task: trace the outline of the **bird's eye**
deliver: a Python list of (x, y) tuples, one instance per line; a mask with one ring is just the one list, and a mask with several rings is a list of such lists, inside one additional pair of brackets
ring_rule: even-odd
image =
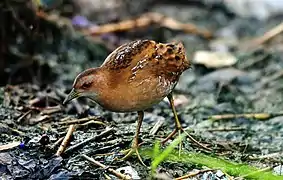
[(87, 89), (93, 84), (91, 83), (84, 83), (82, 86), (83, 89)]

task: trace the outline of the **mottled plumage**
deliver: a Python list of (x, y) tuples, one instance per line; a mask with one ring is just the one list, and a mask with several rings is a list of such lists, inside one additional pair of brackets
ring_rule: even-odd
[(89, 69), (81, 73), (76, 79), (74, 83), (74, 88), (96, 91), (98, 95), (97, 98), (91, 98), (103, 107), (112, 111), (121, 112), (137, 111), (146, 109), (159, 102), (171, 92), (177, 83), (179, 78), (183, 71), (189, 68), (190, 64), (185, 55), (185, 51), (183, 45), (180, 43), (174, 43), (164, 44), (149, 40), (138, 40), (122, 45), (110, 54), (99, 68), (95, 68)]
[[(174, 114), (176, 126), (176, 130), (171, 133), (165, 140), (166, 141), (182, 129), (175, 110), (173, 101), (172, 92), (176, 85), (181, 74), (190, 67), (190, 64), (186, 57), (185, 50), (182, 43), (170, 43), (166, 44), (160, 43), (150, 40), (139, 40), (127, 43), (119, 47), (108, 56), (100, 67), (86, 70), (78, 75), (73, 84), (73, 89), (64, 102), (65, 103), (77, 97), (83, 96), (92, 99), (106, 109), (115, 112), (128, 112), (137, 111), (139, 115), (138, 125), (132, 149), (127, 156), (134, 150), (137, 152), (138, 140), (138, 136), (143, 118), (143, 111), (162, 101), (166, 97), (168, 97)], [(139, 159), (141, 159), (138, 154)]]

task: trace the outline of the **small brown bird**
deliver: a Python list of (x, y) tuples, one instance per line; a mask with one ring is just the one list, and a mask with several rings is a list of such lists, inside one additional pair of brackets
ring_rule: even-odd
[(91, 99), (106, 109), (115, 112), (129, 112), (138, 111), (138, 123), (131, 149), (124, 158), (128, 157), (135, 151), (142, 164), (144, 164), (138, 152), (138, 137), (142, 123), (145, 109), (149, 108), (163, 100), (166, 96), (168, 98), (175, 118), (175, 130), (162, 142), (164, 143), (178, 132), (183, 131), (175, 109), (172, 94), (181, 74), (190, 67), (190, 63), (186, 58), (184, 46), (180, 43), (170, 43), (166, 44), (160, 43), (150, 40), (139, 40), (127, 43), (119, 47), (108, 56), (100, 67), (87, 69), (78, 75), (74, 81), (73, 88), (62, 104), (65, 104), (75, 98), (82, 97), (86, 97)]

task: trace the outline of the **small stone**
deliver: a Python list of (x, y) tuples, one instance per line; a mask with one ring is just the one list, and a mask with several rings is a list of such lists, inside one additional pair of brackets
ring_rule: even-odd
[(217, 177), (222, 178), (220, 177), (224, 176), (224, 174), (221, 170), (217, 170), (216, 175)]
[(129, 175), (132, 179), (141, 179), (139, 175), (138, 174), (138, 173), (133, 167), (129, 166), (124, 166), (126, 167), (122, 167), (115, 170), (125, 175)]
[(228, 52), (223, 52), (217, 51), (211, 52), (213, 51), (197, 51), (194, 55), (192, 62), (196, 64), (201, 64), (208, 68), (217, 68), (228, 67), (234, 65), (238, 60), (235, 56)]
[(279, 165), (273, 168), (273, 172), (277, 175), (283, 175), (283, 165)]
[(44, 146), (50, 143), (50, 139), (48, 135), (45, 134), (44, 133), (39, 141), (40, 144)]
[(203, 174), (200, 179), (203, 180), (211, 179), (215, 179), (215, 175), (211, 172), (210, 171), (208, 172), (203, 173)]

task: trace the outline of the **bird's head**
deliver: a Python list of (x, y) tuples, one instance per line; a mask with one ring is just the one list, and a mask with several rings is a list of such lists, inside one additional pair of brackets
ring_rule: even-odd
[(92, 68), (88, 69), (79, 74), (74, 81), (72, 90), (71, 91), (65, 99), (63, 103), (63, 104), (67, 104), (70, 101), (76, 98), (81, 97), (86, 97), (91, 99), (95, 101), (97, 98), (98, 94), (96, 89), (97, 85), (97, 79), (99, 79), (98, 74), (97, 76), (98, 69), (96, 68)]

